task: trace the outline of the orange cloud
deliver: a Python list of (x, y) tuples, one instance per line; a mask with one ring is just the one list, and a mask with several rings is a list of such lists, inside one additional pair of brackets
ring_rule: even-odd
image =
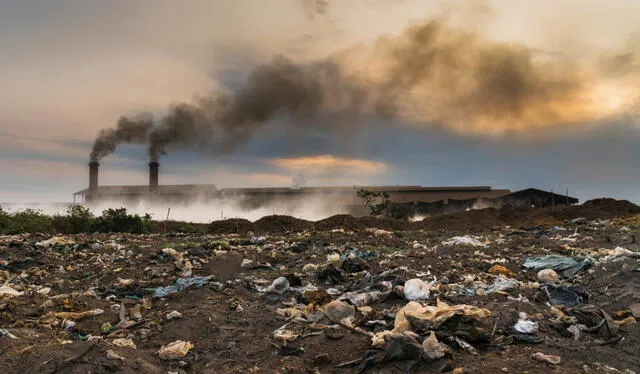
[(388, 166), (384, 163), (372, 160), (352, 159), (343, 158), (327, 154), (321, 155), (290, 158), (279, 158), (268, 160), (269, 165), (288, 170), (291, 172), (313, 175), (349, 173), (358, 174), (373, 174), (386, 173)]

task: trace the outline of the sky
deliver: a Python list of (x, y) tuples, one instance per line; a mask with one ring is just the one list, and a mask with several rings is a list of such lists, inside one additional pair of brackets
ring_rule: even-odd
[[(170, 146), (160, 161), (160, 184), (212, 183), (219, 187), (318, 185), (404, 185), (449, 186), (482, 185), (515, 190), (530, 187), (571, 194), (583, 200), (605, 196), (640, 201), (640, 132), (636, 89), (640, 72), (640, 2), (635, 0), (443, 1), (403, 0), (237, 0), (141, 1), (119, 0), (11, 0), (0, 2), (0, 202), (65, 202), (88, 184), (88, 158), (99, 130), (114, 126), (120, 116), (133, 116), (145, 112), (161, 119), (171, 103), (190, 102), (215, 90), (239, 91), (253, 69), (281, 55), (304, 67), (316, 61), (331, 61), (347, 73), (379, 86), (404, 79), (408, 69), (419, 69), (431, 50), (409, 30), (436, 19), (446, 24), (437, 48), (452, 45), (454, 68), (441, 62), (433, 74), (414, 77), (420, 84), (400, 87), (406, 113), (388, 118), (369, 116), (354, 125), (341, 116), (331, 127), (316, 118), (301, 122), (289, 116), (275, 116), (228, 152), (187, 145)], [(514, 91), (512, 95), (523, 95), (516, 109), (508, 107), (498, 115), (481, 110), (485, 99), (491, 110), (511, 101), (509, 86), (510, 72), (495, 71), (490, 52), (518, 50), (518, 56), (535, 54), (534, 75), (559, 84), (526, 83), (531, 92)], [(123, 144), (101, 161), (100, 185), (148, 183), (146, 145)], [(481, 87), (484, 92), (469, 91), (468, 80), (482, 84), (484, 76), (506, 78)], [(384, 68), (402, 66), (393, 76)]]

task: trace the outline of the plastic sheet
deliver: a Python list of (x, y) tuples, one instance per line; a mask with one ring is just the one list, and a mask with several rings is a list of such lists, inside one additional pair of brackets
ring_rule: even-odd
[(552, 269), (559, 273), (566, 278), (570, 278), (592, 266), (594, 260), (590, 258), (574, 258), (557, 255), (549, 255), (537, 257), (527, 259), (523, 265), (526, 269), (533, 269), (534, 271), (538, 271), (546, 269)]
[(187, 288), (192, 286), (201, 287), (211, 282), (212, 278), (210, 275), (206, 277), (179, 278), (178, 277), (175, 284), (173, 285), (163, 287), (159, 287), (154, 290), (153, 297), (155, 298), (159, 298), (167, 296), (168, 294), (177, 293)]

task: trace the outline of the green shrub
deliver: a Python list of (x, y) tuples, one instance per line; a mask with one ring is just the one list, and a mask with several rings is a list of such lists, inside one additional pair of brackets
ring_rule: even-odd
[(0, 207), (0, 234), (2, 234), (6, 232), (6, 231), (9, 227), (10, 221), (10, 217), (8, 213), (3, 210), (1, 206)]
[(371, 215), (379, 215), (385, 212), (390, 203), (389, 194), (386, 192), (375, 192), (367, 190), (361, 189), (357, 193), (358, 197), (362, 199), (364, 206), (368, 208)]
[(0, 229), (2, 234), (7, 234), (34, 233), (38, 232), (43, 233), (51, 233), (53, 230), (52, 221), (51, 217), (44, 214), (41, 211), (32, 209), (26, 209), (17, 212), (11, 213), (4, 212), (0, 213)]
[(70, 234), (85, 233), (90, 231), (93, 223), (94, 217), (90, 210), (86, 207), (82, 205), (72, 205), (67, 208), (65, 215), (56, 215), (52, 217), (52, 224), (56, 232)]
[(115, 232), (138, 233), (144, 233), (144, 225), (143, 220), (140, 216), (128, 214), (126, 208), (122, 208), (114, 209), (110, 208), (103, 211), (102, 216), (96, 218), (93, 222), (93, 231), (104, 232)]

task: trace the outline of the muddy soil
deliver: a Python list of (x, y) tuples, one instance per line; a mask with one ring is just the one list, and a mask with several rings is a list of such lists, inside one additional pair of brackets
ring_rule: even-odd
[[(337, 216), (315, 223), (272, 215), (250, 225), (245, 221), (217, 223), (218, 232), (207, 235), (178, 234), (156, 235), (103, 234), (67, 236), (52, 241), (45, 235), (0, 236), (0, 284), (22, 294), (0, 296), (0, 340), (0, 373), (356, 373), (359, 360), (382, 351), (373, 349), (370, 335), (394, 328), (394, 315), (409, 302), (400, 291), (368, 304), (372, 314), (357, 323), (360, 333), (333, 325), (335, 336), (326, 332), (329, 321), (298, 324), (297, 337), (285, 342), (273, 333), (294, 319), (281, 311), (288, 309), (311, 310), (312, 296), (302, 288), (311, 284), (320, 291), (319, 306), (342, 297), (346, 291), (359, 292), (368, 274), (401, 287), (406, 280), (418, 278), (431, 285), (431, 295), (420, 303), (432, 307), (439, 302), (487, 309), (492, 313), (482, 321), (491, 339), (469, 343), (476, 352), (469, 352), (434, 329), (449, 352), (442, 358), (418, 361), (410, 371), (414, 373), (439, 373), (460, 369), (467, 373), (621, 373), (640, 372), (640, 326), (637, 322), (640, 304), (640, 269), (637, 216), (629, 218), (636, 208), (625, 203), (604, 201), (567, 213), (567, 208), (523, 213), (501, 210), (473, 211), (416, 223)], [(592, 265), (574, 276), (558, 280), (557, 285), (574, 288), (585, 295), (575, 307), (552, 306), (537, 278), (537, 272), (523, 267), (526, 259), (551, 254), (594, 260)], [(616, 328), (615, 334), (602, 330), (583, 332), (577, 340), (558, 319), (558, 309), (567, 317), (589, 304), (606, 313)], [(162, 297), (154, 297), (155, 289), (171, 285), (181, 278), (210, 277), (202, 286), (192, 286)], [(161, 347), (179, 339), (194, 345), (184, 357), (169, 360), (158, 357)], [(514, 339), (514, 325), (522, 312), (539, 325), (537, 331), (524, 339)], [(403, 373), (408, 363), (400, 359), (376, 363), (363, 373)], [(516, 281), (516, 286), (492, 294), (485, 291), (501, 277)], [(271, 282), (285, 275), (291, 287), (280, 293), (267, 290)], [(560, 364), (543, 363), (531, 357), (537, 352), (561, 357)], [(479, 245), (451, 244), (454, 236), (470, 233)], [(131, 339), (136, 349), (117, 345), (118, 339)], [(418, 343), (428, 335), (425, 331), (415, 330)], [(468, 292), (472, 284), (483, 285), (482, 291)], [(181, 318), (167, 319), (172, 310), (182, 314)], [(614, 252), (620, 246), (629, 252)], [(586, 220), (570, 221), (583, 216)]]

